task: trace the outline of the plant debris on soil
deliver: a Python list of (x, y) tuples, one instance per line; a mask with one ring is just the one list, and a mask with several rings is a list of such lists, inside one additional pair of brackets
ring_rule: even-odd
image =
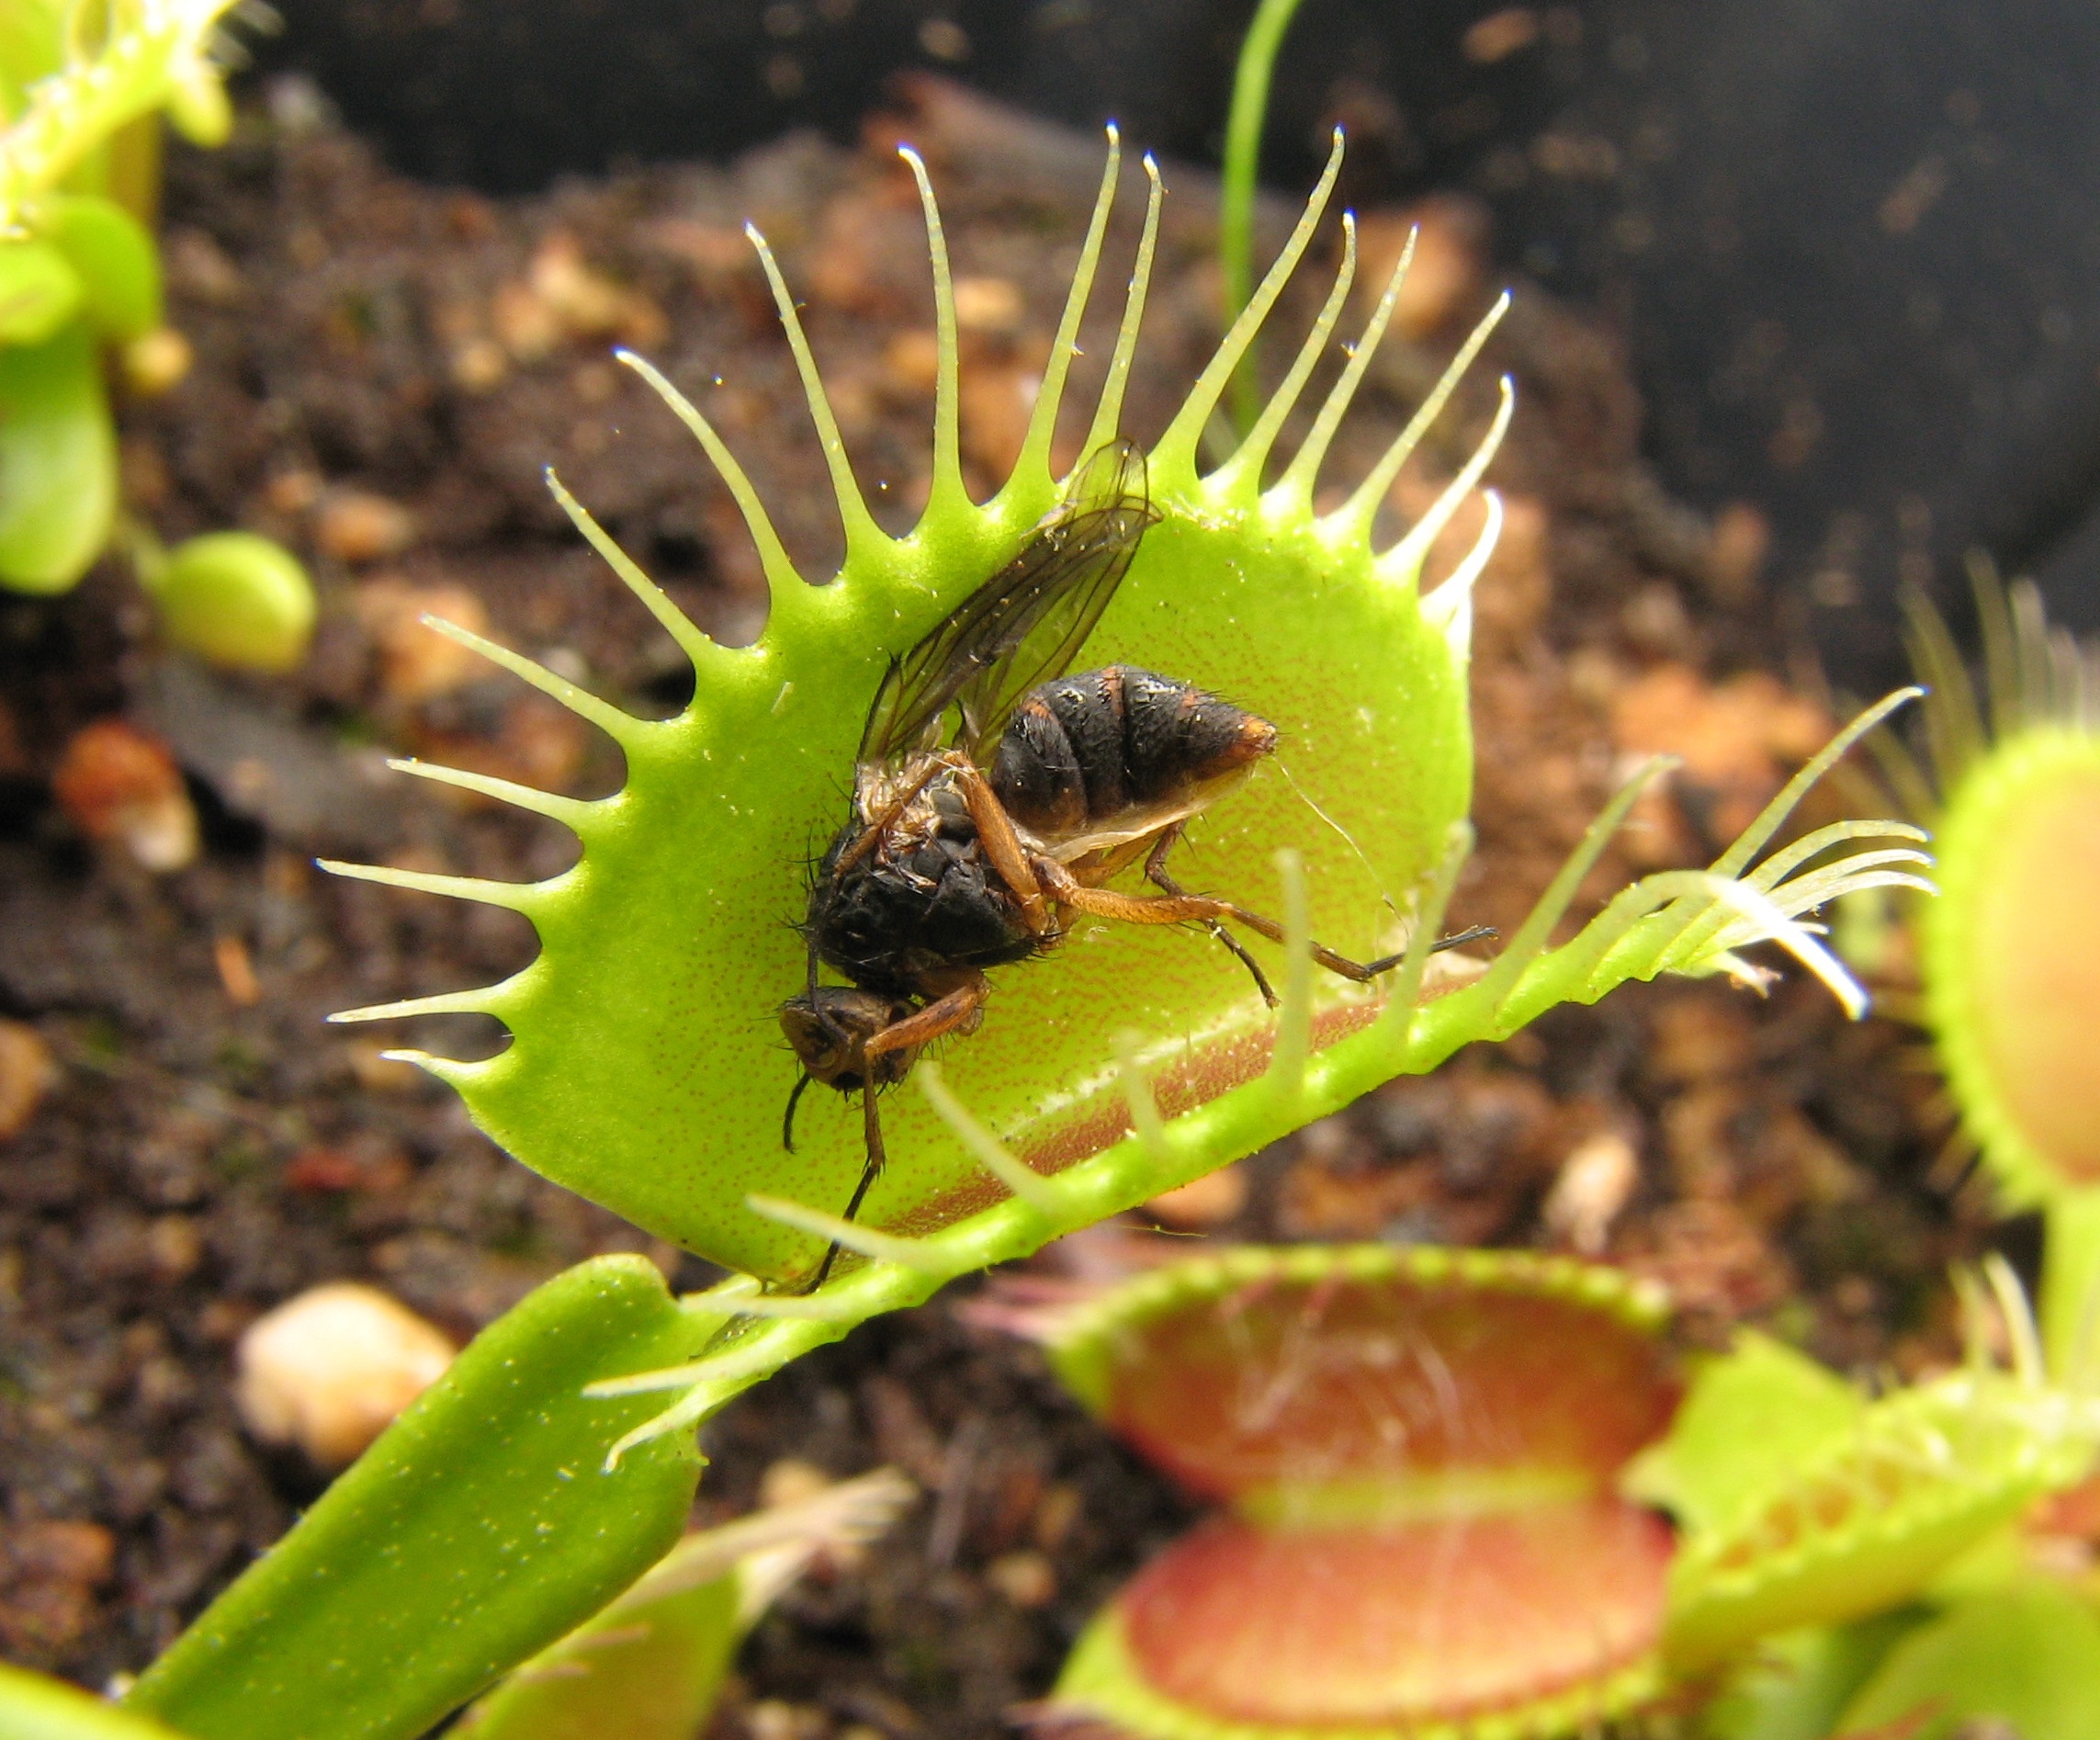
[[(547, 497), (548, 462), (700, 624), (728, 641), (758, 632), (764, 585), (728, 492), (668, 413), (609, 352), (642, 349), (700, 402), (741, 455), (806, 571), (830, 572), (839, 537), (787, 352), (741, 224), (763, 228), (797, 290), (858, 470), (886, 525), (908, 525), (926, 491), (933, 347), (925, 241), (897, 140), (922, 148), (943, 201), (965, 337), (964, 434), (972, 487), (986, 492), (1012, 458), (1099, 175), (1101, 143), (924, 81), (853, 150), (795, 135), (721, 168), (662, 165), (503, 202), (395, 177), (302, 86), (282, 83), (221, 153), (171, 155), (164, 220), (173, 320), (197, 350), (186, 379), (123, 415), (126, 499), (164, 538), (238, 524), (286, 540), (316, 573), (324, 618), (310, 661), (286, 680), (239, 682), (163, 654), (130, 582), (112, 568), (64, 600), (0, 604), (0, 1655), (99, 1685), (141, 1667), (314, 1497), (322, 1476), (245, 1435), (234, 1411), (231, 1350), (245, 1325), (319, 1282), (368, 1281), (463, 1339), (564, 1266), (604, 1250), (645, 1250), (682, 1289), (711, 1280), (708, 1267), (525, 1171), (473, 1131), (456, 1099), (325, 1012), (500, 977), (531, 952), (517, 916), (319, 876), (319, 852), (508, 879), (548, 876), (574, 848), (561, 830), (380, 770), (401, 751), (589, 796), (614, 788), (618, 759), (574, 719), (420, 627), (424, 609), (478, 627), (638, 710), (668, 715), (687, 698), (690, 673)], [(1157, 1205), (1152, 1224), (1208, 1239), (1426, 1239), (1583, 1250), (1667, 1282), (1698, 1340), (1754, 1320), (1852, 1373), (1914, 1373), (1955, 1356), (1945, 1268), (1991, 1235), (1984, 1203), (1950, 1172), (1914, 1030), (1880, 1017), (1855, 1025), (1795, 973), (1765, 1000), (1720, 982), (1634, 987), (1405, 1082)], [(1710, 524), (1665, 500), (1638, 459), (1640, 411), (1614, 343), (1595, 322), (1519, 283), (1513, 312), (1393, 499), (1397, 525), (1478, 439), (1499, 372), (1517, 378), (1519, 418), (1496, 470), (1510, 525), (1477, 594), (1478, 853), (1452, 916), (1510, 927), (1630, 765), (1660, 749), (1685, 756), (1586, 890), (1710, 856), (1831, 729), (1829, 706), (1774, 674), (1754, 514)], [(703, 1517), (889, 1461), (928, 1495), (889, 1538), (791, 1592), (747, 1647), (717, 1726), (753, 1740), (988, 1735), (1044, 1690), (1094, 1605), (1188, 1520), (1184, 1502), (1089, 1423), (1030, 1349), (960, 1320), (947, 1296), (794, 1364), (708, 1429)], [(1477, 213), (1449, 202), (1362, 217), (1370, 298), (1416, 220), (1426, 264), (1331, 473), (1349, 478), (1396, 430), (1491, 297)], [(1125, 426), (1156, 434), (1217, 335), (1214, 179), (1170, 164), (1160, 264)], [(187, 866), (157, 874), (51, 783), (84, 728), (117, 716), (171, 752), (199, 832)], [(500, 1034), (434, 1018), (415, 1043), (487, 1050)], [(1108, 259), (1127, 259), (1141, 207), (1133, 169)], [(1044, 1254), (1070, 1270), (1105, 1260), (1100, 1235)], [(1430, 566), (1448, 569), (1478, 524), (1463, 514)], [(1288, 304), (1301, 331), (1323, 288), (1309, 272)], [(1271, 251), (1293, 213), (1279, 202), (1259, 215)]]

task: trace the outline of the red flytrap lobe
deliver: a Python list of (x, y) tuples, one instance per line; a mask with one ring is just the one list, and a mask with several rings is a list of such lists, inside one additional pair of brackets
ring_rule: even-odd
[(1149, 1563), (1089, 1629), (1053, 1696), (1056, 1712), (1164, 1740), (1316, 1728), (1338, 1734), (1547, 1734), (1634, 1709), (1661, 1695), (1657, 1651), (1674, 1536), (1663, 1520), (1619, 1497), (1614, 1483), (1629, 1458), (1665, 1431), (1678, 1398), (1656, 1296), (1612, 1270), (1528, 1254), (1377, 1248), (1247, 1250), (1181, 1263), (1030, 1318), (1065, 1379), (1112, 1427), (1192, 1489), (1230, 1506)]

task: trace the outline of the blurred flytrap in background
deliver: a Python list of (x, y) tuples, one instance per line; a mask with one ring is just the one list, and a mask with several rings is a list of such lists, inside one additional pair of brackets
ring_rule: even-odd
[(268, 672), (288, 669), (302, 657), (313, 626), (314, 600), (303, 569), (281, 547), (249, 533), (207, 534), (169, 552), (119, 504), (117, 437), (104, 378), (105, 352), (115, 352), (132, 390), (164, 391), (188, 367), (186, 343), (163, 323), (162, 272), (150, 225), (158, 202), (160, 112), (199, 144), (222, 143), (232, 123), (224, 88), (221, 19), (232, 0), (12, 0), (0, 25), (0, 587), (35, 594), (70, 590), (114, 541), (129, 555), (171, 641), (218, 663)]
[[(1942, 1633), (1969, 1637), (1959, 1599), (1936, 1630), (1923, 1607), (1957, 1561), (1988, 1544), (2040, 1497), (2077, 1483), (2100, 1446), (2100, 1401), (1979, 1358), (1967, 1370), (1869, 1398), (1798, 1352), (1750, 1333), (1726, 1355), (1684, 1355), (1671, 1344), (1666, 1300), (1615, 1269), (1519, 1252), (1304, 1246), (1178, 1257), (1114, 1285), (1013, 1278), (970, 1308), (975, 1319), (1041, 1340), (1064, 1383), (1112, 1430), (1222, 1511), (1146, 1564), (1086, 1632), (1037, 1721), (1150, 1740), (1248, 1740), (1315, 1730), (1362, 1736), (1573, 1736), (1642, 1711), (1692, 1712), (1740, 1676), (1699, 1732), (1742, 1740), (1782, 1734), (1752, 1722), (1792, 1681), (1761, 1667), (1763, 1646), (1815, 1626), (1879, 1623), (1881, 1646), (1923, 1628), (1858, 1696), (1857, 1710), (1907, 1713), (1895, 1687), (1930, 1683)], [(2042, 1697), (2066, 1699), (2054, 1735), (2094, 1697), (2077, 1639), (2100, 1622), (2079, 1609), (2062, 1649), (2045, 1635), (2021, 1659)], [(1962, 1599), (2077, 1609), (2072, 1593), (2009, 1559), (1968, 1573)], [(2032, 1338), (2016, 1286), (2001, 1276), (1999, 1301)], [(1851, 1693), (1875, 1672), (1876, 1655), (1855, 1648)], [(1854, 1731), (1790, 1727), (1788, 1740)]]

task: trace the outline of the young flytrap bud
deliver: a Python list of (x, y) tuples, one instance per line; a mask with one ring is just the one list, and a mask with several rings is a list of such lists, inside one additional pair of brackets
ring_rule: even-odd
[(277, 673), (294, 669), (303, 659), (312, 633), (317, 606), (310, 582), (299, 559), (275, 541), (247, 531), (225, 531), (201, 535), (179, 544), (150, 575), (143, 561), (139, 570), (157, 609), (162, 630), (170, 642), (224, 667)]
[[(688, 620), (556, 480), (556, 499), (694, 665), (694, 699), (679, 717), (645, 722), (479, 635), (445, 630), (606, 731), (627, 756), (625, 788), (589, 803), (420, 763), (402, 770), (498, 797), (571, 828), (583, 848), (572, 870), (528, 886), (346, 864), (340, 874), (510, 908), (535, 923), (540, 955), (503, 983), (348, 1011), (344, 1021), (480, 1011), (508, 1029), (508, 1048), (479, 1062), (401, 1052), (457, 1088), (480, 1125), (528, 1166), (743, 1275), (691, 1303), (695, 1320), (724, 1331), (694, 1364), (635, 1377), (629, 1387), (683, 1392), (650, 1429), (675, 1430), (852, 1324), (1205, 1174), (1405, 1072), (1426, 1070), (1468, 1042), (1507, 1035), (1546, 1008), (1664, 971), (1763, 978), (1743, 950), (1777, 941), (1857, 1010), (1860, 993), (1798, 918), (1851, 888), (1917, 884), (1919, 830), (1899, 822), (1836, 823), (1756, 862), (1804, 791), (1901, 697), (1864, 714), (1707, 870), (1648, 877), (1558, 949), (1551, 934), (1647, 776), (1623, 791), (1490, 967), (1431, 975), (1429, 955), (1468, 847), (1470, 598), (1500, 519), (1491, 494), (1482, 538), (1452, 573), (1430, 583), (1424, 554), (1475, 490), (1509, 420), (1509, 387), (1477, 448), (1423, 520), (1384, 548), (1372, 525), (1396, 476), (1507, 304), (1498, 301), (1408, 426), (1330, 511), (1320, 473), (1394, 306), (1398, 271), (1293, 452), (1278, 441), (1333, 339), (1355, 267), (1348, 219), (1336, 283), (1281, 383), (1234, 454), (1206, 473), (1198, 454), (1222, 393), (1313, 241), (1339, 168), (1339, 144), (1287, 245), (1144, 461), (1145, 527), (1097, 626), (1061, 671), (1122, 662), (1213, 691), (1276, 728), (1278, 755), (1193, 822), (1204, 886), (1283, 921), (1248, 946), (1281, 995), (1272, 1011), (1226, 950), (1178, 926), (1088, 925), (1018, 976), (994, 974), (977, 1032), (916, 1068), (893, 1057), (879, 1116), (889, 1161), (846, 1215), (870, 1151), (862, 1107), (845, 1093), (807, 1095), (786, 1153), (782, 1112), (798, 1075), (774, 1015), (790, 998), (827, 1012), (790, 921), (809, 907), (808, 846), (839, 830), (870, 704), (892, 668), (1025, 549), (1033, 560), (1078, 524), (1049, 456), (1120, 178), (1112, 131), (1107, 166), (1019, 460), (991, 501), (970, 500), (959, 463), (957, 319), (940, 216), (923, 164), (906, 152), (926, 213), (939, 351), (928, 507), (902, 538), (876, 526), (852, 471), (787, 281), (754, 230), (838, 498), (846, 557), (831, 583), (813, 586), (790, 562), (753, 486), (702, 412), (642, 358), (623, 355), (701, 443), (742, 509), (770, 584), (770, 618), (755, 645), (724, 648)], [(1083, 465), (1115, 442), (1150, 276), (1163, 187), (1148, 159), (1148, 206), (1117, 337), (1078, 448)], [(1367, 985), (1312, 968), (1311, 938), (1358, 961), (1400, 957)]]
[(1617, 1270), (1531, 1253), (1383, 1247), (1247, 1249), (1179, 1261), (1111, 1287), (1045, 1289), (1022, 1278), (993, 1291), (972, 1316), (1042, 1341), (1066, 1385), (1114, 1432), (1222, 1511), (1146, 1564), (1083, 1634), (1042, 1713), (1045, 1723), (1151, 1740), (1275, 1740), (1313, 1731), (1418, 1740), (1552, 1740), (1646, 1709), (1697, 1707), (1713, 1691), (1715, 1674), (1774, 1634), (1877, 1614), (1915, 1599), (1955, 1556), (1986, 1540), (2038, 1496), (2073, 1481), (2100, 1437), (2095, 1409), (2023, 1373), (1972, 1369), (1871, 1401), (1803, 1356), (1754, 1335), (1700, 1369), (1681, 1408), (1661, 1295)]

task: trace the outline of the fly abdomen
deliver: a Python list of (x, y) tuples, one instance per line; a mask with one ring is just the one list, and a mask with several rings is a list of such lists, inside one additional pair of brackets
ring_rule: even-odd
[(988, 777), (996, 794), (1016, 821), (1044, 836), (1070, 832), (1139, 807), (1168, 803), (1250, 763), (1273, 750), (1277, 732), (1267, 721), (1195, 686), (1132, 667), (1112, 666), (1044, 683), (1022, 698), (1002, 737)]

